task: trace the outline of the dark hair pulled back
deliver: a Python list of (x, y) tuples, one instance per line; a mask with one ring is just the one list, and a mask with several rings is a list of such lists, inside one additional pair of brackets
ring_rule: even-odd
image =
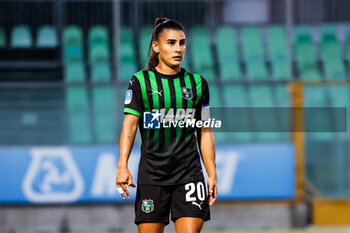
[(166, 18), (156, 18), (153, 30), (150, 44), (148, 52), (148, 59), (149, 57), (148, 65), (146, 69), (146, 70), (150, 70), (152, 68), (157, 66), (159, 62), (158, 58), (158, 54), (153, 50), (152, 43), (154, 41), (158, 41), (160, 33), (165, 29), (169, 29), (178, 30), (184, 31), (184, 30), (181, 24), (174, 20)]

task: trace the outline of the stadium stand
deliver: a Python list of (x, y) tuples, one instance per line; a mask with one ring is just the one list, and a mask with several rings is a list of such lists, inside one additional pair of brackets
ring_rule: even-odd
[(206, 79), (211, 80), (215, 80), (214, 67), (213, 61), (214, 62), (209, 35), (209, 33), (206, 28), (199, 26), (195, 26), (191, 31), (191, 39), (192, 56), (193, 68), (194, 72), (200, 72)]
[(294, 33), (295, 41), (294, 43), (296, 60), (300, 79), (305, 80), (316, 80), (322, 78), (318, 69), (316, 56), (312, 38), (310, 32), (310, 28), (307, 26), (297, 26), (295, 29), (295, 35)]
[(241, 79), (242, 75), (240, 65), (238, 52), (237, 47), (237, 36), (235, 31), (231, 27), (227, 26), (219, 27), (216, 33), (217, 51), (218, 57), (218, 61), (220, 73), (223, 80), (237, 79)]
[(54, 48), (58, 46), (57, 33), (54, 27), (46, 25), (47, 26), (44, 26), (40, 27), (37, 33), (37, 36), (36, 47), (41, 48)]
[(267, 79), (267, 71), (265, 63), (264, 51), (264, 47), (263, 47), (261, 35), (259, 29), (254, 27), (244, 27), (241, 36), (241, 40), (244, 58), (244, 63), (245, 61), (247, 71), (246, 76), (250, 79)]
[(63, 34), (63, 45), (64, 63), (65, 77), (65, 81), (69, 83), (82, 82), (86, 80), (86, 75), (84, 59), (84, 53), (83, 34), (81, 29), (77, 26), (69, 26), (64, 29)]
[(135, 73), (135, 70), (137, 70), (136, 55), (134, 47), (134, 41), (131, 28), (126, 27), (122, 27), (121, 30), (120, 42), (121, 46), (119, 48), (118, 59), (119, 65), (118, 74), (118, 78), (121, 80), (129, 80), (131, 79), (131, 75)]
[(335, 32), (336, 34), (336, 28), (331, 25), (323, 25), (321, 28), (321, 41), (320, 46), (322, 55), (322, 59), (325, 72), (325, 77), (332, 79), (345, 79), (346, 74), (345, 73), (345, 69), (337, 38)]
[(272, 76), (277, 79), (291, 79), (291, 71), (290, 52), (288, 48), (287, 40), (285, 35), (284, 30), (281, 26), (273, 26), (268, 28), (267, 42), (267, 46), (269, 57), (272, 67)]
[(32, 40), (32, 35), (31, 31), (29, 27), (25, 25), (20, 25), (13, 28), (11, 36), (11, 47), (14, 48), (27, 48), (31, 47), (33, 43)]
[(73, 144), (78, 144), (89, 143), (92, 141), (91, 126), (91, 118), (89, 102), (87, 89), (84, 87), (69, 87), (66, 91), (66, 104), (69, 116), (70, 142)]
[(3, 27), (0, 27), (0, 47), (6, 47), (6, 34)]
[(93, 103), (94, 123), (97, 140), (97, 143), (103, 143), (107, 144), (116, 141), (116, 123), (115, 118), (116, 120), (115, 107), (115, 95), (113, 87), (94, 87), (93, 92)]

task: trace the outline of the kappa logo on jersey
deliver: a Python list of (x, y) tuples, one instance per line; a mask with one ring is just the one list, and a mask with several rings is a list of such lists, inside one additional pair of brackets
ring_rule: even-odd
[(182, 97), (186, 99), (191, 99), (193, 95), (192, 93), (192, 89), (190, 88), (183, 87), (182, 90)]
[(153, 200), (149, 199), (146, 199), (142, 201), (142, 203), (141, 210), (146, 213), (149, 213), (153, 211), (154, 209), (154, 207)]
[(161, 125), (161, 113), (158, 111), (153, 111), (149, 112), (144, 112), (144, 128), (147, 129), (159, 129)]
[(31, 150), (32, 160), (23, 182), (23, 191), (25, 196), (31, 201), (39, 203), (52, 202), (71, 202), (79, 199), (83, 192), (84, 188), (84, 183), (81, 175), (73, 160), (69, 150), (65, 148), (59, 148), (36, 148)]
[(125, 98), (125, 104), (130, 104), (132, 99), (132, 90), (127, 90)]

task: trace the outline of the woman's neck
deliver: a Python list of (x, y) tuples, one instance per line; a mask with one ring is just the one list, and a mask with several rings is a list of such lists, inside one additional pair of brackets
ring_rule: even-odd
[(155, 68), (158, 72), (166, 75), (173, 75), (179, 73), (181, 70), (181, 66), (171, 67), (168, 66), (164, 64), (159, 63)]

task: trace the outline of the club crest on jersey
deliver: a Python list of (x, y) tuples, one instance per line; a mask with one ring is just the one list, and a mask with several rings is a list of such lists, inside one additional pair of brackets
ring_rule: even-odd
[(142, 203), (141, 210), (146, 213), (149, 213), (153, 211), (154, 209), (154, 207), (153, 200), (149, 199), (146, 199), (142, 201)]
[(192, 90), (191, 88), (182, 87), (182, 97), (185, 99), (191, 99), (193, 97)]

